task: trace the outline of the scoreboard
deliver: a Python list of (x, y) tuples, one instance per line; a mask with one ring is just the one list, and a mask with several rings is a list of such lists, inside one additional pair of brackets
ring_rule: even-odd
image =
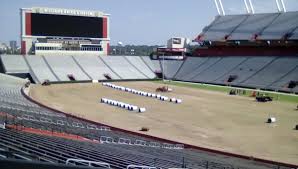
[(37, 42), (46, 42), (48, 38), (52, 40), (56, 39), (62, 43), (69, 43), (70, 40), (72, 43), (76, 40), (79, 42), (77, 43), (89, 41), (92, 45), (94, 41), (95, 42), (99, 42), (98, 46), (107, 54), (108, 52), (110, 38), (109, 37), (109, 15), (99, 11), (89, 11), (68, 9), (50, 8), (45, 8), (36, 7), (32, 8), (21, 8), (21, 48), (22, 54), (31, 54), (34, 50), (34, 44)]
[(31, 15), (31, 35), (34, 36), (46, 36), (51, 37), (49, 36), (64, 37), (76, 37), (97, 38), (103, 38), (103, 18), (95, 17), (70, 16), (65, 15), (61, 15), (43, 14), (34, 13), (32, 14)]

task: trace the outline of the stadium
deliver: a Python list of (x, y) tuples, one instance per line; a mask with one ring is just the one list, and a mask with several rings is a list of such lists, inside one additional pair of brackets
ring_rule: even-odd
[(155, 56), (110, 56), (109, 15), (99, 11), (90, 11), (36, 7), (32, 8), (24, 8), (20, 9), (22, 55), (0, 55), (0, 167), (16, 169), (49, 168), (74, 169), (78, 168), (149, 169), (289, 169), (298, 168), (298, 53), (298, 12), (288, 12), (284, 10), (277, 13), (254, 14), (252, 6), (247, 6), (247, 14), (233, 15), (225, 15), (220, 0), (216, 2), (219, 15), (200, 32), (194, 41), (201, 45), (190, 55), (174, 56), (175, 51), (183, 54), (185, 39), (176, 37), (168, 41), (168, 49), (160, 48)]

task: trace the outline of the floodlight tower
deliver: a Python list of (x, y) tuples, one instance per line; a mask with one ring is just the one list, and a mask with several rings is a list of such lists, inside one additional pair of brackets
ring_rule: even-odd
[(284, 0), (280, 0), (283, 8), (283, 12), (287, 12), (286, 6), (285, 5)]
[(282, 11), (279, 3), (279, 0), (276, 0), (276, 4), (277, 6), (278, 12), (281, 12)]
[[(122, 48), (123, 44), (120, 40), (117, 44), (119, 49), (119, 55), (122, 55)], [(117, 52), (117, 51), (116, 50), (116, 52)]]
[(255, 12), (254, 7), (252, 1), (253, 0), (249, 0), (249, 2), (252, 14), (256, 13)]
[(277, 6), (278, 12), (287, 12), (286, 6), (285, 5), (284, 0), (276, 0), (276, 4)]
[(215, 4), (219, 15), (221, 15), (221, 10), (220, 12), (219, 6), (217, 0), (214, 0), (214, 2)]
[(215, 4), (219, 15), (225, 15), (225, 11), (223, 5), (222, 0), (214, 0), (214, 2)]
[(220, 4), (222, 10), (222, 14), (225, 15), (225, 11), (222, 3), (222, 0), (219, 0), (219, 4)]
[(245, 6), (248, 14), (252, 13), (251, 12), (247, 2), (247, 0), (244, 0)]

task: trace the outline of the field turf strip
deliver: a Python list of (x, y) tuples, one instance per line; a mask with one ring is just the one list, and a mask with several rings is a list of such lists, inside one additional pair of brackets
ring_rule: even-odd
[(247, 97), (251, 96), (252, 92), (255, 91), (262, 95), (266, 95), (271, 97), (275, 100), (286, 102), (298, 103), (298, 95), (283, 93), (266, 91), (253, 89), (237, 88), (236, 87), (222, 86), (213, 85), (198, 83), (185, 82), (175, 81), (170, 81), (166, 80), (168, 81), (153, 81), (156, 83), (172, 85), (176, 86), (185, 87), (196, 88), (206, 90), (215, 91), (228, 93), (231, 89), (238, 89), (242, 91), (245, 91), (245, 94), (237, 94), (243, 96), (247, 96)]

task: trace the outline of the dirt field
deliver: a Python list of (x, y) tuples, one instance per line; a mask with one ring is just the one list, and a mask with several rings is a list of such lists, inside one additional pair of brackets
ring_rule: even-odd
[[(293, 130), (294, 126), (298, 123), (298, 111), (295, 110), (296, 105), (292, 103), (281, 102), (261, 103), (255, 102), (252, 98), (236, 96), (232, 96), (222, 93), (191, 88), (172, 86), (174, 92), (163, 94), (167, 96), (179, 98), (183, 100), (183, 104), (175, 104), (120, 91), (105, 87), (100, 84), (61, 84), (59, 85), (43, 86), (37, 85), (32, 87), (30, 94), (35, 99), (52, 107), (65, 111), (83, 115), (88, 119), (137, 132), (143, 126), (150, 128), (149, 135), (151, 135), (186, 143), (241, 154), (262, 158), (291, 163), (298, 164), (298, 131)], [(147, 109), (146, 113), (141, 113), (132, 112), (108, 105), (100, 103), (100, 97), (118, 100), (124, 102), (133, 104)], [(116, 84), (153, 93), (160, 84), (149, 82), (119, 82)], [(269, 124), (265, 123), (270, 113), (277, 118), (276, 124)]]

